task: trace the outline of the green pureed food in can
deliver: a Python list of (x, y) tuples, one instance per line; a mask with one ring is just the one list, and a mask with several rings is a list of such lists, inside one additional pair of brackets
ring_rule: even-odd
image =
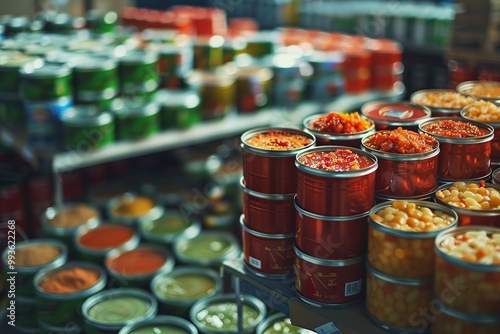
[(161, 125), (162, 129), (179, 128), (181, 129), (188, 128), (200, 122), (201, 118), (200, 111), (200, 98), (197, 92), (192, 90), (159, 90), (156, 96), (156, 102), (160, 107), (160, 111)]
[(157, 53), (145, 51), (132, 51), (119, 59), (119, 75), (121, 87), (121, 93), (127, 95), (133, 95), (137, 93), (155, 91), (159, 84), (159, 76), (158, 63), (159, 57)]
[(126, 326), (122, 328), (118, 334), (198, 334), (198, 331), (194, 325), (190, 322), (184, 319), (173, 316), (161, 315), (157, 316), (150, 320), (140, 321)]
[(155, 104), (151, 103), (144, 105), (127, 105), (122, 109), (115, 112), (116, 130), (117, 128), (116, 134), (119, 140), (142, 138), (148, 137), (159, 132), (160, 127), (159, 112), (159, 107)]
[(89, 297), (102, 290), (106, 285), (106, 274), (102, 267), (89, 262), (68, 262), (64, 266), (54, 269), (46, 269), (39, 272), (33, 279), (37, 301), (37, 310), (36, 315), (39, 322), (52, 326), (59, 327), (64, 327), (72, 323), (80, 325), (84, 322), (80, 314), (80, 309), (84, 301)]
[(117, 62), (111, 59), (89, 58), (84, 61), (80, 62), (73, 67), (73, 72), (74, 94), (76, 102), (83, 101), (89, 101), (88, 102), (112, 98), (116, 96), (118, 92), (118, 66)]
[(31, 66), (26, 66), (21, 69), (20, 92), (22, 98), (29, 101), (43, 101), (52, 100), (64, 97), (68, 97), (72, 96), (72, 86), (71, 82), (72, 78), (72, 72), (70, 68), (65, 66), (59, 66), (47, 64), (39, 68), (34, 68)]
[(63, 135), (63, 147), (68, 150), (76, 150), (83, 153), (108, 145), (114, 141), (115, 129), (114, 117), (112, 113), (106, 112), (100, 113), (97, 109), (90, 107), (78, 106), (67, 111), (62, 115)]
[(125, 288), (101, 292), (87, 299), (82, 306), (81, 310), (85, 323), (85, 334), (93, 334), (116, 333), (124, 326), (132, 323), (151, 319), (156, 316), (157, 310), (157, 300), (149, 293), (141, 289)]
[[(24, 54), (19, 52), (20, 53), (13, 53), (6, 57), (0, 60), (0, 92), (5, 93), (13, 93), (17, 95), (19, 91), (19, 87), (21, 78), (21, 74), (20, 70), (25, 66), (30, 68), (35, 69), (42, 67), (44, 63), (43, 59), (39, 57), (28, 56)], [(8, 95), (12, 98), (14, 96)]]

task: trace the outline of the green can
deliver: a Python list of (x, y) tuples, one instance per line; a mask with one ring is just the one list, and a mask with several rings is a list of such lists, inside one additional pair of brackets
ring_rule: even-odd
[[(64, 327), (70, 324), (82, 325), (83, 321), (80, 311), (82, 305), (86, 299), (104, 289), (106, 285), (106, 272), (99, 266), (89, 262), (69, 262), (63, 266), (55, 269), (46, 269), (39, 272), (33, 279), (37, 302), (37, 310), (36, 315), (39, 323), (57, 327)], [(42, 287), (46, 282), (62, 272), (69, 272), (74, 270), (73, 274), (68, 274), (67, 280), (60, 280), (60, 290), (56, 292), (48, 291)], [(68, 288), (71, 280), (70, 276), (79, 281), (83, 281), (83, 274), (87, 275), (92, 272), (92, 279), (95, 280), (91, 285), (75, 291), (69, 290), (63, 290)]]
[(223, 47), (225, 39), (221, 35), (217, 35), (207, 38), (201, 37), (194, 41), (193, 50), (193, 68), (205, 70), (214, 69), (219, 66), (223, 64)]
[(21, 69), (20, 92), (22, 98), (29, 101), (42, 101), (53, 100), (64, 97), (72, 96), (72, 86), (71, 82), (72, 78), (72, 70), (68, 67), (51, 65), (47, 64), (39, 68), (27, 67), (26, 66)]
[(68, 150), (75, 150), (79, 152), (87, 152), (111, 144), (114, 140), (115, 130), (114, 117), (112, 113), (108, 112), (99, 113), (96, 108), (78, 106), (66, 111), (62, 116), (63, 140), (63, 147)]
[(246, 52), (250, 55), (258, 58), (273, 54), (278, 44), (279, 36), (273, 31), (262, 31), (260, 32), (256, 32), (249, 36), (247, 40)]
[(158, 63), (159, 57), (157, 53), (145, 51), (132, 51), (119, 59), (119, 75), (122, 94), (129, 95), (138, 93), (155, 91), (159, 84), (159, 76)]
[(5, 93), (9, 93), (18, 94), (21, 79), (21, 75), (20, 71), (23, 67), (28, 66), (29, 68), (36, 69), (42, 67), (44, 63), (43, 59), (39, 57), (34, 57), (19, 53), (15, 53), (8, 55), (1, 60), (0, 61), (0, 78), (2, 78), (0, 81), (0, 92)]
[(160, 127), (159, 110), (159, 106), (153, 103), (143, 105), (138, 105), (126, 106), (122, 109), (115, 112), (116, 131), (116, 135), (119, 140), (135, 139), (148, 137), (159, 132)]
[(184, 43), (179, 45), (169, 44), (162, 46), (159, 52), (159, 71), (161, 78), (161, 87), (169, 89), (177, 89), (183, 86), (183, 78), (187, 76), (192, 69), (193, 61), (193, 49), (191, 44)]
[[(33, 330), (38, 329), (37, 319), (32, 315), (36, 314), (36, 298), (25, 298), (16, 296), (15, 301), (15, 319), (16, 329), (27, 330)], [(9, 309), (6, 310), (9, 312)]]
[(176, 128), (183, 129), (188, 128), (200, 122), (201, 118), (200, 111), (200, 97), (196, 91), (188, 90), (159, 90), (156, 98), (156, 102), (160, 107), (161, 128), (164, 129)]
[(9, 126), (19, 126), (24, 125), (24, 119), (25, 121), (24, 112), (24, 106), (21, 100), (17, 96), (12, 98), (11, 94), (0, 94), (0, 123)]
[(103, 13), (96, 10), (92, 10), (88, 12), (85, 18), (89, 29), (94, 33), (101, 34), (106, 34), (113, 33), (116, 28), (118, 20), (118, 16), (116, 12), (111, 11)]
[(90, 57), (82, 62), (80, 62), (73, 67), (73, 77), (75, 102), (90, 102), (114, 98), (118, 92), (118, 66), (117, 62), (111, 59), (91, 58)]
[(236, 38), (226, 40), (223, 46), (223, 63), (227, 63), (233, 61), (236, 56), (241, 54), (245, 54), (247, 50), (247, 42), (244, 38), (240, 37), (236, 37)]

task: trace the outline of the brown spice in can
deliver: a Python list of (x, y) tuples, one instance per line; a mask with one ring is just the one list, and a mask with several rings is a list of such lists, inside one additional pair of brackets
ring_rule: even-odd
[(90, 219), (98, 217), (98, 212), (93, 208), (89, 206), (83, 204), (79, 204), (71, 207), (64, 208), (56, 214), (54, 218), (48, 220), (47, 224), (53, 227), (64, 228), (74, 228), (84, 224)]
[(126, 197), (122, 198), (117, 207), (113, 211), (114, 214), (121, 216), (126, 216), (139, 217), (147, 214), (155, 206), (154, 201), (146, 197), (137, 196), (139, 197), (129, 197), (131, 198)]
[(305, 136), (299, 134), (289, 133), (281, 131), (276, 131), (272, 130), (266, 133), (260, 133), (249, 139), (246, 142), (248, 145), (256, 148), (268, 150), (292, 150), (302, 148), (312, 143), (312, 139)]
[(57, 247), (50, 245), (36, 244), (38, 245), (34, 245), (19, 247), (16, 251), (16, 266), (23, 267), (41, 266), (51, 262), (57, 258), (61, 254), (61, 250)]

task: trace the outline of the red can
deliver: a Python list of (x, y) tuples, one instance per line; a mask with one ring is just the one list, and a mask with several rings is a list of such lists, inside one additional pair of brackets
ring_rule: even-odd
[[(373, 155), (358, 149), (342, 146), (322, 146), (305, 150), (299, 153), (296, 158), (295, 164), (297, 168), (297, 192), (296, 203), (303, 209), (314, 214), (329, 216), (351, 216), (361, 214), (370, 210), (374, 203), (375, 187), (375, 173), (378, 167), (377, 158)], [(302, 159), (306, 159), (312, 154), (336, 154), (340, 152), (346, 152), (346, 150), (350, 152), (351, 157), (355, 156), (365, 161), (362, 168), (341, 171), (321, 169), (310, 167), (301, 162)]]
[(247, 267), (251, 269), (256, 275), (271, 278), (281, 278), (290, 275), (293, 270), (294, 258), (293, 245), (295, 234), (268, 234), (255, 231), (247, 227), (244, 222), (244, 215), (240, 215), (240, 221), (242, 228), (242, 242), (244, 261)]
[(431, 117), (431, 111), (426, 107), (415, 105), (407, 101), (398, 102), (384, 101), (376, 101), (374, 102), (365, 103), (361, 108), (361, 113), (366, 117), (375, 123), (376, 130), (385, 130), (394, 129), (398, 127), (403, 127), (417, 132), (419, 123)]
[(342, 260), (330, 260), (317, 258), (304, 253), (294, 246), (295, 256), (294, 275), (295, 273), (295, 287), (300, 299), (310, 304), (317, 306), (342, 306), (347, 307), (359, 301), (362, 295), (363, 278), (365, 272), (364, 257), (359, 257)]
[[(300, 130), (288, 128), (262, 128), (248, 131), (241, 136), (241, 146), (243, 149), (243, 174), (245, 181), (246, 187), (255, 191), (268, 194), (287, 194), (296, 193), (297, 189), (297, 172), (294, 164), (297, 153), (315, 145), (315, 136)], [(271, 133), (277, 133), (295, 137), (308, 139), (303, 141), (303, 145), (299, 145), (295, 148), (279, 150), (274, 150), (256, 147), (248, 144), (248, 141), (258, 135)]]
[(295, 232), (295, 220), (294, 198), (295, 194), (267, 194), (261, 193), (248, 189), (245, 185), (244, 179), (241, 177), (240, 184), (243, 191), (243, 213), (245, 217), (245, 225), (251, 229), (258, 232), (272, 234), (289, 234)]
[(370, 89), (372, 72), (371, 74), (372, 53), (365, 50), (354, 48), (346, 51), (344, 66), (345, 86), (345, 93), (360, 93), (368, 91)]
[[(491, 173), (490, 162), (492, 143), (494, 136), (494, 130), (492, 126), (485, 123), (456, 118), (432, 118), (424, 122), (419, 125), (419, 131), (432, 136), (438, 140), (440, 149), (438, 160), (437, 178), (445, 180), (459, 180), (481, 178), (490, 173)], [(479, 134), (461, 137), (457, 137), (458, 130), (451, 129), (450, 132), (441, 132), (445, 127), (448, 128), (447, 122), (454, 122), (457, 121), (460, 123), (452, 123), (457, 124), (465, 125), (467, 129), (473, 129), (477, 127)]]
[(367, 222), (368, 212), (353, 216), (324, 216), (315, 214), (304, 210), (295, 203), (296, 213), (296, 247), (305, 253), (313, 256), (317, 258), (337, 260), (357, 257), (365, 255), (367, 250)]

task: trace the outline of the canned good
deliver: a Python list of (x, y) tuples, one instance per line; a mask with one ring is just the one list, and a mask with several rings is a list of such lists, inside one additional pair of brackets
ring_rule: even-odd
[(354, 48), (351, 50), (347, 50), (345, 53), (344, 76), (345, 92), (348, 93), (357, 94), (366, 92), (370, 89), (372, 73), (371, 72), (372, 54), (366, 50)]
[[(247, 131), (241, 137), (241, 146), (243, 150), (243, 173), (246, 187), (257, 192), (269, 194), (287, 194), (296, 193), (297, 189), (297, 173), (294, 163), (296, 154), (300, 151), (315, 145), (315, 139), (313, 135), (300, 130), (289, 128), (260, 128)], [(279, 145), (272, 146), (273, 142), (282, 143)]]
[[(234, 294), (221, 294), (213, 296), (202, 298), (193, 305), (190, 311), (190, 320), (196, 326), (200, 333), (209, 334), (214, 334), (222, 332), (230, 334), (234, 334), (238, 333), (238, 320), (237, 313), (238, 307), (236, 301), (238, 297), (242, 303), (242, 313), (243, 333), (253, 333), (258, 324), (262, 322), (266, 315), (266, 306), (262, 301), (251, 295), (243, 294), (238, 296)], [(230, 320), (222, 322), (221, 318)], [(214, 322), (209, 319), (220, 319)]]
[(480, 316), (497, 316), (500, 308), (500, 301), (498, 297), (500, 287), (498, 283), (500, 278), (500, 261), (495, 244), (500, 232), (499, 228), (480, 226), (463, 226), (455, 229), (441, 233), (436, 237), (435, 244), (436, 261), (435, 266), (434, 292), (441, 300), (444, 305), (457, 311)]
[(123, 288), (103, 291), (94, 295), (86, 300), (81, 307), (82, 316), (85, 322), (84, 327), (85, 333), (92, 334), (106, 334), (117, 333), (122, 328), (127, 325), (141, 321), (150, 320), (156, 316), (157, 312), (157, 302), (152, 294), (140, 289), (128, 288)]
[(500, 82), (494, 81), (465, 81), (458, 84), (456, 88), (459, 93), (479, 99), (489, 101), (497, 105), (500, 105)]
[(7, 246), (2, 253), (2, 266), (5, 272), (16, 272), (14, 279), (6, 274), (6, 287), (13, 287), (17, 298), (33, 298), (35, 295), (35, 289), (33, 285), (33, 279), (38, 272), (45, 269), (54, 269), (63, 266), (66, 262), (68, 254), (67, 247), (62, 243), (56, 240), (48, 239), (37, 239), (33, 240), (18, 241), (14, 248)]
[(402, 45), (392, 40), (380, 39), (372, 39), (367, 42), (366, 48), (371, 52), (372, 60), (371, 66), (372, 78), (372, 87), (377, 90), (388, 90), (393, 89), (394, 85), (401, 80), (401, 76), (403, 72), (402, 58), (403, 50)]
[[(36, 315), (39, 322), (49, 325), (59, 327), (64, 327), (69, 324), (75, 323), (80, 325), (83, 323), (80, 313), (80, 309), (85, 300), (89, 297), (102, 290), (106, 285), (106, 275), (103, 269), (95, 264), (84, 262), (69, 262), (58, 268), (45, 269), (38, 272), (33, 280), (37, 301), (37, 310)], [(80, 283), (76, 285), (72, 285), (75, 281)], [(53, 284), (49, 282), (53, 280)]]
[(439, 306), (437, 314), (435, 314), (436, 318), (431, 323), (431, 329), (433, 334), (458, 334), (475, 333), (494, 334), (500, 332), (500, 317), (496, 316), (488, 316), (472, 315), (454, 310), (441, 304)]
[(431, 110), (431, 117), (455, 117), (459, 116), (462, 109), (472, 104), (475, 100), (474, 98), (463, 95), (451, 89), (427, 89), (418, 91), (412, 94), (410, 98), (411, 102), (428, 108)]
[(219, 69), (213, 72), (197, 70), (193, 71), (187, 78), (187, 82), (190, 88), (196, 91), (200, 97), (200, 103), (201, 117), (203, 120), (220, 118), (234, 110), (235, 104), (234, 105), (236, 87), (235, 85), (236, 79), (233, 75), (229, 73), (224, 69), (219, 66)]
[(122, 109), (115, 111), (116, 135), (119, 140), (128, 140), (132, 139), (145, 138), (160, 132), (160, 121), (159, 106), (153, 103), (148, 104), (132, 105), (127, 105)]
[(209, 36), (211, 37), (201, 36), (194, 40), (193, 47), (193, 69), (207, 70), (214, 69), (219, 66), (223, 64), (223, 47), (225, 39), (219, 35)]
[(163, 46), (158, 50), (159, 54), (159, 71), (161, 78), (161, 87), (168, 89), (180, 89), (183, 84), (183, 80), (192, 69), (193, 63), (193, 52), (192, 45), (186, 43), (181, 45), (175, 44), (168, 44)]
[(279, 35), (276, 31), (272, 31), (257, 31), (253, 33), (246, 36), (247, 40), (247, 44), (246, 51), (251, 56), (259, 58), (273, 54), (275, 50), (280, 43), (279, 39), (280, 39)]
[(296, 216), (296, 247), (306, 254), (323, 259), (338, 260), (362, 256), (366, 254), (367, 246), (367, 222), (368, 212), (356, 215), (348, 216), (327, 216), (315, 214), (304, 210), (295, 202)]
[(416, 131), (418, 130), (418, 124), (430, 118), (431, 116), (431, 112), (429, 108), (412, 104), (412, 103), (403, 101), (401, 102), (378, 101), (365, 103), (361, 108), (361, 113), (366, 117), (375, 123), (376, 130), (391, 130), (401, 126), (405, 129)]
[(240, 185), (243, 191), (243, 214), (245, 218), (244, 222), (247, 227), (258, 232), (272, 234), (287, 234), (295, 232), (294, 211), (294, 198), (295, 194), (265, 194), (251, 190), (245, 186), (245, 182), (242, 176), (240, 180)]
[(185, 129), (201, 122), (200, 97), (196, 91), (188, 90), (159, 90), (156, 96), (156, 101), (160, 109), (160, 118), (161, 128), (164, 129), (176, 128)]
[(11, 93), (15, 94), (19, 99), (19, 90), (21, 79), (21, 70), (25, 67), (33, 70), (41, 68), (44, 64), (44, 60), (39, 57), (29, 56), (22, 53), (13, 53), (13, 54), (0, 61), (0, 75), (2, 79), (0, 83), (0, 92), (5, 93)]
[[(459, 221), (459, 226), (468, 225), (472, 225), (493, 226), (500, 227), (500, 203), (499, 199), (500, 187), (483, 181), (459, 181), (461, 182), (447, 183), (437, 188), (435, 194), (435, 201), (448, 207), (455, 211), (458, 215)], [(473, 194), (473, 198), (467, 199), (470, 195), (464, 196), (466, 191)]]
[(5, 125), (14, 127), (19, 126), (24, 126), (25, 123), (24, 106), (23, 102), (17, 97), (13, 98), (8, 95), (0, 94), (0, 122)]
[(61, 118), (64, 142), (63, 146), (69, 150), (75, 150), (78, 152), (83, 152), (90, 151), (108, 145), (114, 141), (114, 121), (113, 114), (107, 112), (101, 113), (94, 109), (83, 107), (74, 107), (63, 114)]
[(415, 333), (421, 333), (429, 330), (427, 321), (423, 326), (419, 321), (414, 321), (421, 310), (426, 309), (431, 305), (432, 299), (432, 279), (418, 280), (396, 278), (380, 273), (367, 264), (366, 291), (366, 310), (369, 317), (379, 326), (387, 330), (400, 333), (406, 332)]
[(74, 239), (74, 245), (77, 250), (79, 259), (99, 263), (103, 263), (105, 257), (108, 252), (115, 249), (124, 250), (130, 250), (136, 248), (139, 244), (140, 239), (135, 232), (130, 226), (119, 224), (106, 223), (92, 228), (86, 227), (80, 227), (75, 234)]
[(104, 263), (107, 270), (112, 278), (116, 281), (119, 286), (128, 287), (148, 288), (153, 277), (158, 274), (171, 272), (176, 262), (170, 252), (162, 247), (143, 244), (131, 250), (116, 249), (107, 253)]
[(102, 13), (95, 10), (92, 10), (87, 12), (85, 19), (87, 26), (93, 33), (102, 34), (113, 33), (115, 30), (118, 23), (118, 17), (117, 13), (111, 11)]
[(315, 51), (307, 58), (307, 62), (312, 66), (313, 76), (308, 82), (310, 99), (317, 101), (322, 101), (327, 102), (343, 93), (345, 87), (344, 78), (344, 63), (345, 59), (341, 52), (335, 51), (326, 52), (324, 51)]
[(361, 116), (356, 112), (348, 114), (333, 112), (326, 114), (317, 114), (306, 117), (303, 122), (304, 130), (313, 134), (316, 139), (318, 146), (323, 145), (332, 145), (347, 146), (355, 148), (359, 148), (363, 137), (367, 135), (375, 133), (375, 125), (373, 121), (363, 116)]
[(260, 276), (273, 279), (277, 279), (288, 276), (292, 273), (294, 257), (293, 248), (293, 242), (295, 237), (295, 233), (287, 234), (270, 234), (254, 231), (245, 225), (244, 215), (240, 215), (240, 222), (242, 229), (242, 238), (244, 262), (251, 271)]
[(294, 268), (295, 280), (295, 288), (300, 299), (309, 304), (319, 307), (346, 307), (351, 306), (356, 303), (361, 299), (364, 273), (364, 257), (360, 257), (340, 260), (321, 259), (304, 253), (294, 246), (294, 250), (296, 255)]
[(93, 102), (97, 100), (110, 99), (115, 97), (118, 92), (118, 65), (116, 61), (111, 59), (92, 58), (88, 58), (85, 60), (77, 63), (73, 68), (74, 98), (76, 102), (85, 101)]
[(240, 254), (241, 251), (238, 242), (232, 233), (217, 231), (204, 231), (195, 237), (191, 238), (179, 239), (174, 245), (174, 253), (177, 260), (184, 264), (189, 265), (209, 266), (219, 269), (219, 268), (223, 261), (237, 258)]
[(222, 281), (219, 274), (214, 270), (206, 268), (198, 267), (183, 266), (175, 269), (169, 273), (161, 273), (154, 277), (151, 283), (151, 290), (159, 302), (160, 309), (167, 314), (178, 316), (184, 318), (189, 318), (189, 311), (193, 304), (203, 298), (213, 296), (219, 294), (223, 288)]
[(304, 210), (315, 214), (327, 216), (352, 216), (368, 212), (374, 201), (376, 173), (378, 166), (378, 159), (373, 155), (358, 149), (342, 146), (321, 146), (314, 148), (309, 148), (297, 154), (295, 163), (297, 170), (297, 191), (296, 204)]
[(159, 58), (157, 53), (145, 51), (134, 51), (128, 53), (119, 59), (119, 69), (120, 89), (122, 94), (129, 95), (133, 95), (145, 92), (150, 92), (154, 91), (158, 88), (159, 82), (158, 62)]
[(280, 333), (303, 334), (314, 334), (315, 332), (302, 328), (292, 325), (291, 320), (287, 315), (279, 312), (267, 317), (263, 322), (258, 325), (256, 330), (256, 334), (267, 334)]
[[(435, 190), (437, 186), (438, 156), (440, 152), (440, 143), (430, 136), (399, 128), (396, 130), (377, 131), (375, 134), (367, 136), (362, 139), (362, 149), (372, 154), (377, 157), (379, 166), (375, 178), (375, 192), (379, 195), (391, 197), (406, 198), (411, 198), (429, 195)], [(385, 147), (386, 143), (389, 147)], [(398, 146), (402, 144), (406, 146)]]
[(271, 97), (271, 88), (273, 73), (270, 69), (264, 67), (252, 66), (239, 68), (236, 73), (236, 106), (239, 112), (252, 112), (267, 106), (269, 104)]
[(149, 320), (140, 321), (124, 326), (117, 334), (129, 334), (152, 333), (159, 331), (165, 333), (175, 333), (194, 334), (198, 334), (198, 331), (194, 325), (190, 322), (184, 319), (174, 316), (160, 315), (162, 316), (157, 316)]
[(72, 96), (72, 87), (71, 83), (72, 77), (72, 72), (70, 68), (65, 66), (59, 66), (47, 64), (41, 67), (25, 66), (20, 70), (21, 76), (19, 90), (20, 88), (20, 94), (23, 99), (29, 101), (48, 101)]
[(440, 151), (438, 157), (438, 168), (437, 175), (439, 179), (453, 180), (457, 180), (479, 178), (483, 177), (490, 172), (490, 161), (492, 142), (494, 135), (494, 130), (491, 125), (475, 121), (441, 117), (427, 120), (419, 124), (419, 131), (423, 133), (434, 137), (439, 143)]
[(160, 217), (164, 210), (160, 207), (150, 198), (130, 193), (126, 193), (110, 200), (108, 204), (108, 216), (112, 218), (113, 221), (132, 226), (137, 225), (140, 219), (154, 219)]
[(236, 56), (242, 54), (246, 54), (246, 50), (247, 44), (246, 39), (240, 36), (236, 36), (225, 40), (223, 46), (223, 64), (233, 61)]
[(37, 148), (58, 148), (61, 144), (61, 133), (62, 129), (61, 118), (64, 113), (72, 107), (72, 102), (70, 98), (61, 98), (53, 101), (37, 101), (39, 102), (24, 101), (24, 114), (27, 137), (30, 146)]

